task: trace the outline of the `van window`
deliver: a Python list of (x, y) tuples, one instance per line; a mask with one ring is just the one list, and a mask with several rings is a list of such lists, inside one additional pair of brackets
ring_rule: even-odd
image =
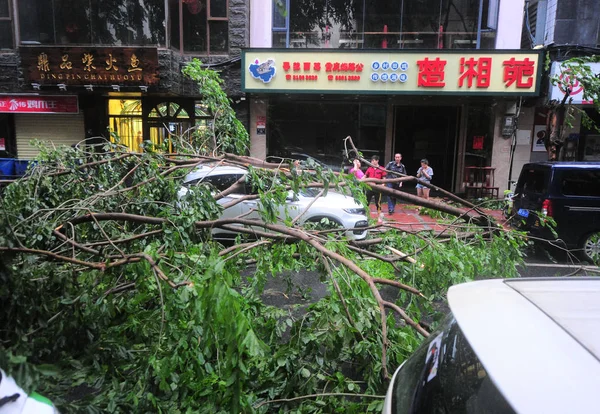
[(540, 194), (546, 191), (549, 178), (549, 170), (528, 169), (524, 169), (521, 173), (518, 184), (517, 189), (517, 193), (533, 193)]
[(562, 194), (565, 195), (577, 196), (600, 197), (600, 170), (568, 170), (563, 172), (562, 177)]
[(444, 323), (436, 332), (432, 333), (425, 343), (408, 359), (397, 375), (393, 386), (392, 413), (433, 413), (437, 414), (466, 413), (486, 413), (509, 414), (514, 412), (493, 382), (466, 339), (452, 315)]

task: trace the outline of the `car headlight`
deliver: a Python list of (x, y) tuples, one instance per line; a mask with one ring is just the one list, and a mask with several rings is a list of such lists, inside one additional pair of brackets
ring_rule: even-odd
[(347, 209), (342, 209), (347, 213), (352, 214), (356, 214), (365, 215), (365, 209), (363, 208), (351, 208)]

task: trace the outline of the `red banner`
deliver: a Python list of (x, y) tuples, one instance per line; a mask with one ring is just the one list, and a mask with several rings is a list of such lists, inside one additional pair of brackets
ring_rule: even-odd
[(0, 113), (79, 113), (77, 96), (0, 96)]
[(484, 136), (474, 136), (473, 139), (473, 143), (472, 148), (475, 150), (483, 150), (484, 144)]

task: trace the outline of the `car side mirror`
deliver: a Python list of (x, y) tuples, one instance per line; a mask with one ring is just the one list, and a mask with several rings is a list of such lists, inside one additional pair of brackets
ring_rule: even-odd
[(286, 197), (286, 201), (290, 202), (297, 201), (298, 199), (296, 195), (295, 195), (293, 191), (288, 191), (288, 193)]

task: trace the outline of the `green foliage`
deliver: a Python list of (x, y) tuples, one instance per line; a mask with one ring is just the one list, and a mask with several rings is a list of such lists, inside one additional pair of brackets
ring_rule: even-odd
[[(382, 254), (386, 253), (386, 246), (391, 246), (409, 255), (416, 255), (417, 259), (416, 265), (404, 265), (407, 272), (402, 275), (403, 282), (418, 289), (427, 297), (432, 300), (443, 299), (449, 287), (455, 284), (463, 283), (482, 278), (510, 278), (519, 276), (515, 266), (523, 261), (521, 250), (526, 246), (526, 239), (522, 234), (511, 231), (497, 233), (491, 236), (480, 234), (468, 240), (455, 236), (442, 241), (437, 239), (431, 234), (427, 238), (425, 233), (421, 233), (421, 237), (415, 237), (406, 233), (398, 232), (389, 232), (385, 237), (385, 242), (378, 246), (378, 252)], [(386, 264), (388, 275), (392, 269)]]
[[(28, 177), (6, 187), (0, 200), (0, 364), (28, 391), (37, 391), (53, 400), (62, 412), (105, 413), (380, 412), (387, 384), (381, 371), (392, 371), (417, 348), (423, 338), (392, 313), (385, 316), (388, 326), (386, 367), (382, 367), (382, 324), (379, 306), (367, 283), (341, 263), (333, 261), (306, 241), (273, 239), (233, 252), (211, 238), (209, 229), (198, 230), (198, 224), (217, 219), (223, 211), (209, 186), (198, 185), (181, 200), (177, 194), (190, 167), (164, 155), (155, 147), (142, 154), (123, 153), (119, 145), (109, 144), (89, 152), (76, 148), (44, 148)], [(414, 320), (436, 322), (436, 303), (453, 284), (483, 276), (514, 277), (521, 239), (509, 232), (488, 236), (473, 228), (480, 235), (469, 241), (454, 239), (441, 242), (426, 234), (414, 235), (392, 230), (382, 235), (384, 242), (371, 248), (371, 253), (388, 254), (387, 245), (416, 256), (418, 263), (397, 262), (396, 266), (350, 249), (347, 242), (334, 232), (321, 233), (314, 239), (377, 278), (403, 281), (423, 291), (427, 299), (402, 291), (386, 292), (389, 300), (406, 309)], [(362, 183), (317, 167), (313, 170), (284, 172), (250, 168), (249, 183), (259, 201), (262, 218), (271, 224), (286, 198), (305, 190), (307, 183), (322, 183), (323, 193), (335, 189), (365, 201)], [(240, 135), (213, 73), (202, 70), (198, 61), (185, 68), (199, 83), (215, 119), (214, 151), (245, 151), (248, 135)], [(292, 278), (298, 271), (316, 271), (329, 293), (316, 302), (277, 308), (265, 304), (264, 292), (272, 278), (287, 274), (288, 293), (307, 297)], [(284, 400), (313, 394), (357, 394), (357, 396), (324, 395), (290, 401)], [(288, 216), (284, 224), (297, 229)], [(208, 152), (199, 146), (190, 153)]]
[[(576, 114), (580, 115), (582, 125), (588, 129), (593, 130), (600, 131), (600, 129), (586, 111), (580, 107), (571, 105), (572, 101), (571, 93), (576, 88), (583, 87), (582, 100), (592, 102), (593, 107), (596, 112), (600, 112), (600, 79), (594, 72), (590, 64), (599, 62), (600, 58), (598, 55), (575, 57), (560, 62), (561, 72), (551, 77), (550, 80), (553, 85), (561, 85), (562, 89), (566, 91), (564, 100), (558, 104), (564, 111), (564, 122), (572, 129)], [(562, 124), (557, 126), (558, 130), (558, 136), (563, 140)], [(547, 57), (546, 69), (548, 69), (550, 61)], [(566, 73), (569, 75), (561, 77), (561, 73)]]
[(201, 148), (210, 148), (211, 152), (220, 153), (227, 152), (239, 154), (247, 154), (249, 146), (249, 136), (243, 125), (236, 117), (235, 113), (230, 104), (230, 100), (221, 87), (223, 82), (215, 71), (202, 68), (202, 62), (195, 58), (182, 69), (182, 73), (198, 84), (202, 98), (202, 102), (206, 107), (209, 113), (214, 114), (214, 122), (205, 130), (198, 130), (195, 134)]

